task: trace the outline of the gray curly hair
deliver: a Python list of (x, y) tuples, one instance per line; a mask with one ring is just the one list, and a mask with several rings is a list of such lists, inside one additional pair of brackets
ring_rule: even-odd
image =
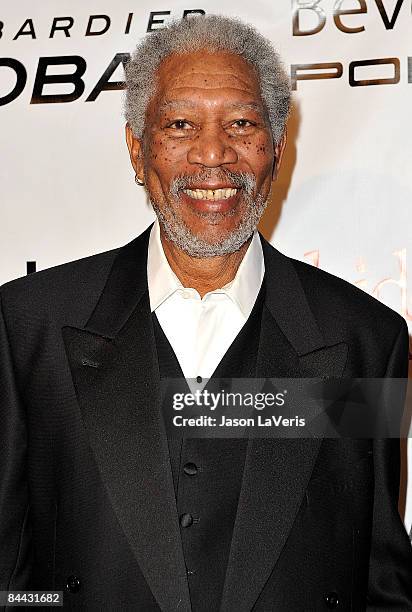
[(270, 42), (251, 25), (244, 23), (238, 19), (215, 15), (207, 15), (187, 18), (173, 21), (166, 27), (150, 33), (139, 43), (126, 66), (126, 91), (124, 109), (125, 117), (136, 137), (143, 138), (147, 106), (155, 93), (156, 83), (156, 73), (161, 62), (170, 55), (177, 53), (186, 53), (202, 50), (213, 52), (225, 51), (241, 56), (251, 64), (257, 72), (260, 84), (261, 96), (268, 115), (274, 142), (278, 143), (283, 134), (290, 107), (290, 82), (279, 56)]

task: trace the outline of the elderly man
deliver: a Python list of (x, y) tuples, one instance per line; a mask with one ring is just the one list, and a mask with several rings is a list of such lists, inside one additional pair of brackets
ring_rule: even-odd
[(126, 136), (137, 184), (144, 185), (157, 216), (155, 224), (127, 246), (8, 283), (1, 288), (0, 573), (0, 590), (63, 590), (66, 609), (212, 612), (353, 610), (412, 610), (412, 570), (410, 546), (397, 511), (399, 464), (397, 440), (353, 439), (168, 439), (160, 411), (160, 381), (169, 377), (340, 377), (405, 377), (407, 365), (407, 329), (402, 318), (348, 283), (277, 252), (256, 231), (282, 157), (289, 102), (289, 82), (270, 43), (251, 27), (233, 19), (213, 16), (183, 20), (144, 38), (127, 67)]

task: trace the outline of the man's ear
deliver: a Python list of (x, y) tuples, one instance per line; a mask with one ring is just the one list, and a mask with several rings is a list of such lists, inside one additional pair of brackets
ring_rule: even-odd
[(276, 147), (275, 145), (274, 154), (275, 158), (273, 168), (272, 176), (272, 180), (276, 180), (280, 166), (284, 151), (286, 145), (287, 137), (286, 128), (284, 132)]
[(131, 163), (135, 172), (136, 176), (144, 183), (144, 175), (143, 152), (143, 148), (141, 140), (134, 136), (133, 132), (129, 124), (126, 122), (125, 130), (126, 142), (128, 147)]

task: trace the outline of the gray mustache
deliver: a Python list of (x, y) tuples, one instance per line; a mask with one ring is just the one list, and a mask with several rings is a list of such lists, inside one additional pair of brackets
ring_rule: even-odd
[(246, 172), (233, 172), (227, 170), (218, 174), (215, 173), (205, 172), (198, 173), (194, 175), (180, 175), (171, 181), (170, 194), (177, 197), (180, 190), (190, 188), (200, 182), (213, 180), (230, 182), (234, 187), (243, 189), (248, 195), (252, 195), (256, 186), (256, 179), (254, 175)]

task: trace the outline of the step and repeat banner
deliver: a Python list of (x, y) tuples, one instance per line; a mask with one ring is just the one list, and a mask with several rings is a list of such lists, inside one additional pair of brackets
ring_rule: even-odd
[[(412, 266), (412, 178), (410, 169), (412, 130), (411, 114), (412, 85), (411, 4), (404, 0), (257, 0), (247, 4), (226, 0), (223, 14), (239, 17), (255, 25), (278, 49), (292, 80), (293, 104), (288, 130), (288, 144), (282, 170), (273, 190), (272, 202), (261, 224), (262, 233), (284, 253), (322, 268), (353, 283), (403, 315), (412, 333), (412, 288), (407, 269)], [(1, 7), (0, 16), (1, 230), (0, 283), (35, 271), (122, 245), (140, 233), (154, 218), (142, 189), (136, 187), (124, 140), (123, 97), (124, 62), (143, 35), (164, 26), (170, 19), (222, 12), (221, 1), (168, 0), (63, 2), (21, 0)], [(412, 524), (412, 500), (406, 496), (407, 471), (404, 465), (400, 506), (409, 532)]]

